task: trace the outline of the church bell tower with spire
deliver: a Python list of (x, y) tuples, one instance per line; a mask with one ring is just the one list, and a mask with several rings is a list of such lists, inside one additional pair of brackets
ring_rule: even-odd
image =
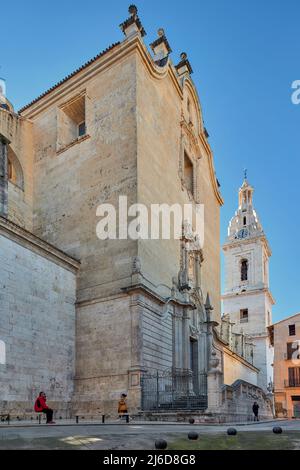
[(227, 240), (223, 246), (223, 250), (225, 258), (225, 290), (222, 297), (224, 314), (229, 315), (235, 333), (243, 333), (251, 336), (254, 346), (253, 364), (259, 369), (258, 384), (265, 392), (270, 391), (273, 380), (273, 349), (270, 343), (268, 333), (268, 327), (272, 322), (272, 308), (274, 301), (270, 291), (269, 280), (269, 260), (271, 252), (267, 239), (257, 214), (253, 206), (253, 187), (248, 183), (246, 171), (245, 177), (239, 192), (239, 202), (238, 209), (229, 224)]

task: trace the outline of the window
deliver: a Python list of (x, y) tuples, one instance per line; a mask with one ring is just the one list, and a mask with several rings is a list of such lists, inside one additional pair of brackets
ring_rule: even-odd
[(296, 367), (294, 368), (289, 368), (288, 371), (289, 380), (288, 383), (290, 387), (293, 387), (300, 386), (300, 367)]
[(191, 102), (189, 98), (187, 98), (187, 105), (188, 121), (189, 123), (193, 123), (193, 108), (191, 104)]
[(84, 136), (86, 132), (85, 125), (85, 121), (84, 121), (80, 123), (79, 122), (78, 129), (78, 137), (80, 137)]
[(8, 145), (7, 157), (8, 159), (8, 179), (9, 181), (23, 190), (24, 188), (24, 182), (23, 171), (20, 163), (17, 157), (12, 149), (10, 145)]
[(289, 325), (289, 336), (295, 336), (296, 334), (296, 327), (294, 323), (293, 325)]
[(190, 191), (193, 196), (194, 193), (193, 172), (193, 164), (186, 152), (184, 152), (184, 183), (188, 191)]
[(247, 220), (246, 216), (244, 216), (243, 221), (243, 225), (246, 226), (247, 224)]
[(241, 310), (240, 311), (240, 322), (243, 323), (247, 323), (248, 321), (248, 309), (243, 309)]
[(190, 99), (188, 97), (187, 100), (187, 110), (189, 115), (190, 115), (191, 107)]
[(248, 279), (248, 261), (246, 260), (242, 260), (241, 263), (241, 281), (247, 281)]
[(4, 341), (0, 340), (0, 364), (5, 365), (6, 363), (6, 349)]
[(75, 98), (64, 105), (59, 109), (58, 120), (58, 133), (57, 150), (62, 149), (86, 135), (85, 97), (86, 96), (82, 95)]
[(8, 160), (8, 178), (9, 180), (13, 180), (13, 166), (11, 160)]
[(295, 360), (300, 359), (299, 349), (299, 343), (300, 342), (297, 341), (293, 342), (287, 343), (287, 359), (290, 360)]

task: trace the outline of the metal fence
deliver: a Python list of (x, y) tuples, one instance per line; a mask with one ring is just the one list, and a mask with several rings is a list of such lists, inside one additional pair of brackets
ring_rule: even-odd
[(207, 407), (207, 373), (196, 374), (189, 371), (168, 370), (163, 372), (146, 373), (142, 375), (141, 381), (142, 393), (142, 410), (147, 411), (188, 410), (205, 410)]

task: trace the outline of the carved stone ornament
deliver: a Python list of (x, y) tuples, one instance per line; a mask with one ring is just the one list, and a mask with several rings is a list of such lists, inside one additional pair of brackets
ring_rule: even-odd
[(220, 362), (219, 358), (217, 356), (216, 352), (213, 350), (211, 354), (211, 357), (209, 363), (210, 369), (211, 371), (216, 370), (217, 370)]
[(132, 269), (132, 273), (135, 274), (141, 273), (141, 260), (139, 256), (133, 258)]

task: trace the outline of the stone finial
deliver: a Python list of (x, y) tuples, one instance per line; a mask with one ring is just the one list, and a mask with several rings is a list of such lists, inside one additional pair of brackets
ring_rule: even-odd
[(207, 293), (207, 295), (205, 305), (205, 310), (208, 311), (212, 311), (213, 309), (213, 308), (211, 304), (209, 293)]
[(129, 37), (137, 33), (139, 33), (143, 38), (146, 34), (146, 32), (137, 14), (138, 10), (136, 6), (132, 4), (133, 5), (130, 5), (128, 10), (130, 15), (130, 17), (120, 24), (120, 27), (126, 37)]
[(183, 51), (180, 55), (180, 61), (175, 67), (177, 71), (179, 76), (185, 75), (189, 75), (193, 73), (193, 71), (189, 61), (187, 58), (187, 54), (184, 52)]
[(129, 14), (132, 16), (136, 16), (138, 12), (138, 11), (137, 7), (133, 4), (131, 4), (128, 9)]
[(169, 55), (172, 51), (169, 43), (166, 37), (165, 32), (163, 28), (159, 28), (158, 31), (158, 37), (155, 41), (150, 44), (151, 49), (153, 50), (154, 56), (154, 60), (157, 65), (164, 66), (167, 62), (167, 60)]

